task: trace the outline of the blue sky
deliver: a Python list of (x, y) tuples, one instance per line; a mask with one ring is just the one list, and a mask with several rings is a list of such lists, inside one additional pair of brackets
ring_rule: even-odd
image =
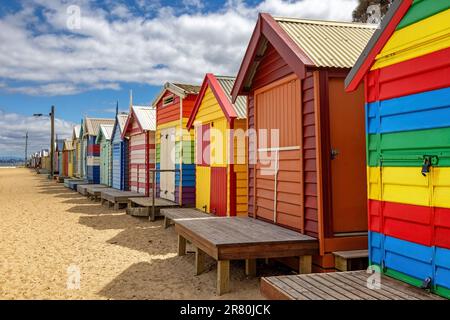
[(48, 146), (48, 120), (31, 118), (32, 113), (47, 113), (51, 105), (56, 105), (57, 133), (62, 137), (70, 136), (73, 125), (86, 115), (93, 117), (113, 117), (117, 100), (121, 110), (128, 110), (129, 90), (133, 90), (134, 104), (150, 104), (166, 80), (199, 84), (206, 72), (227, 75), (235, 75), (238, 69), (256, 21), (258, 12), (268, 12), (274, 15), (329, 20), (350, 20), (352, 11), (356, 6), (358, 0), (237, 0), (219, 1), (185, 0), (170, 1), (162, 0), (125, 0), (121, 1), (103, 0), (19, 0), (0, 2), (0, 97), (0, 156), (22, 154), (23, 136), (26, 130), (30, 131), (30, 151), (33, 152)]

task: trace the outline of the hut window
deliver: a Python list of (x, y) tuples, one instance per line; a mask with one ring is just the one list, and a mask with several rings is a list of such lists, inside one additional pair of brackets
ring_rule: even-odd
[(168, 97), (166, 97), (163, 101), (163, 106), (166, 106), (172, 104), (174, 100), (174, 96), (172, 95)]

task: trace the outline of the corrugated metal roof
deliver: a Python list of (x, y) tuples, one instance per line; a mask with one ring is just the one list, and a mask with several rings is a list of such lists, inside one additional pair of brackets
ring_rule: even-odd
[(120, 131), (121, 135), (123, 131), (128, 117), (128, 114), (122, 113), (117, 115), (117, 119)]
[(186, 94), (198, 94), (201, 88), (200, 86), (193, 85), (187, 84), (173, 83), (173, 85), (174, 85), (182, 89), (183, 89)]
[(107, 125), (103, 124), (99, 126), (102, 134), (105, 138), (106, 140), (110, 140), (112, 135), (112, 130), (113, 132), (114, 125)]
[[(230, 102), (231, 104), (232, 102), (231, 92), (236, 78), (237, 77), (221, 76), (215, 76), (216, 78), (223, 90)], [(247, 111), (246, 104), (246, 97), (244, 96), (239, 96), (236, 100), (235, 104), (232, 104), (233, 107), (237, 115), (238, 120), (239, 119), (244, 119), (247, 117), (246, 112)]]
[(73, 142), (72, 140), (68, 140), (68, 139), (64, 141), (64, 149), (62, 150), (74, 150), (73, 146)]
[(154, 107), (142, 106), (132, 106), (134, 113), (135, 114), (137, 119), (143, 130), (151, 131), (155, 131), (156, 129), (156, 110)]
[(90, 118), (86, 117), (84, 122), (86, 130), (85, 130), (84, 134), (90, 135), (93, 136), (97, 136), (99, 132), (100, 128), (100, 125), (104, 124), (107, 125), (114, 125), (114, 119), (94, 118)]
[(376, 29), (376, 26), (367, 24), (309, 20), (290, 18), (274, 18), (282, 28), (290, 37), (306, 54), (318, 67), (352, 68), (360, 55), (363, 51)]

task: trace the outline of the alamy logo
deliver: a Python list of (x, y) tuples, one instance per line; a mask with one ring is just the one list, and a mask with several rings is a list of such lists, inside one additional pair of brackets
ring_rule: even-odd
[(367, 273), (371, 275), (368, 277), (366, 285), (368, 289), (375, 290), (380, 290), (381, 288), (381, 271), (380, 267), (376, 266), (372, 265), (374, 266), (369, 266), (367, 269)]
[(77, 30), (81, 29), (81, 9), (79, 6), (75, 5), (70, 5), (69, 7), (68, 5), (66, 12), (68, 16), (66, 23), (67, 28), (70, 30)]
[(381, 9), (380, 5), (369, 5), (366, 11), (367, 15), (367, 23), (374, 24), (380, 24), (382, 19), (381, 10)]
[(81, 275), (80, 268), (76, 265), (70, 265), (67, 269), (67, 289), (70, 290), (79, 290), (81, 287)]

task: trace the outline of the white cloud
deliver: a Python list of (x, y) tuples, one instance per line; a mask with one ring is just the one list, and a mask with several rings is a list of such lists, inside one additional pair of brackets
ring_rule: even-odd
[[(199, 83), (206, 72), (231, 75), (236, 73), (254, 27), (258, 12), (268, 12), (274, 15), (333, 20), (351, 20), (352, 9), (357, 5), (357, 0), (305, 0), (299, 1), (265, 0), (255, 7), (250, 7), (241, 0), (229, 0), (219, 12), (201, 13), (202, 2), (197, 0), (183, 0), (184, 4), (190, 7), (191, 11), (181, 13), (173, 8), (162, 6), (159, 1), (137, 0), (142, 12), (138, 16), (122, 5), (110, 5), (110, 12), (93, 6), (88, 0), (70, 1), (81, 7), (81, 29), (67, 30), (67, 5), (61, 0), (33, 0), (26, 3), (24, 10), (0, 19), (0, 80), (7, 83), (11, 80), (33, 82), (35, 86), (12, 88), (3, 83), (3, 90), (34, 95), (54, 95), (73, 94), (88, 90), (106, 88), (118, 89), (121, 82), (145, 83), (158, 86), (168, 80)], [(41, 8), (46, 21), (41, 21), (35, 13)], [(148, 19), (150, 10), (154, 14)], [(190, 12), (196, 7), (196, 13)]]
[[(48, 118), (42, 117), (38, 117), (26, 116), (15, 113), (7, 113), (0, 110), (0, 156), (20, 156), (24, 154), (25, 142), (25, 135), (28, 130), (29, 135), (28, 146), (29, 154), (45, 149), (49, 149), (50, 143), (50, 122)], [(57, 118), (55, 121), (55, 130), (58, 134), (58, 138), (71, 138), (74, 124), (70, 122)]]

